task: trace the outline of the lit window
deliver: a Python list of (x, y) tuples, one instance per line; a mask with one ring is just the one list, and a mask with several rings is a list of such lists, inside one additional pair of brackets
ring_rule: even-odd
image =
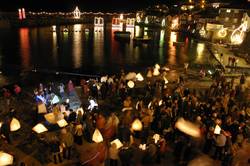
[(234, 13), (239, 13), (239, 10), (234, 10)]
[(229, 9), (227, 9), (226, 12), (229, 13), (232, 11)]
[(226, 23), (229, 19), (229, 17), (226, 17), (225, 19)]
[(238, 21), (238, 19), (236, 18), (232, 21), (235, 23), (239, 22)]

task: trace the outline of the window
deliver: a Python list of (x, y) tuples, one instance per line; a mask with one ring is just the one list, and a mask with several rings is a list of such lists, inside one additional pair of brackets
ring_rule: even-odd
[(234, 23), (237, 23), (238, 21), (237, 17), (236, 19), (235, 17), (233, 20)]
[(239, 13), (239, 10), (234, 10), (234, 13)]
[(229, 13), (232, 11), (229, 9), (227, 9), (226, 12)]
[(226, 17), (225, 20), (226, 22), (229, 21), (229, 17)]

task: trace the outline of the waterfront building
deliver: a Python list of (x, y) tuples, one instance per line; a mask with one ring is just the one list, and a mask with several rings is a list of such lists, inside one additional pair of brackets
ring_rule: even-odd
[(169, 8), (165, 5), (156, 5), (151, 7), (150, 7), (143, 11), (138, 11), (136, 14), (135, 28), (135, 32), (134, 36), (137, 37), (141, 38), (145, 37), (149, 37), (149, 38), (153, 36), (154, 31), (151, 30), (156, 28), (158, 29), (162, 29), (166, 28), (167, 24), (167, 17), (169, 10)]
[[(225, 44), (238, 45), (242, 43), (247, 34), (249, 30), (250, 22), (249, 13), (249, 9), (241, 7), (237, 7), (230, 5), (223, 7), (219, 9), (218, 10), (217, 16), (213, 18), (209, 18), (208, 19), (209, 15), (206, 16), (206, 18), (200, 18), (197, 25), (197, 29), (203, 34), (200, 33), (201, 37), (205, 38), (214, 42), (224, 43)], [(202, 27), (204, 27), (205, 33), (202, 32)]]

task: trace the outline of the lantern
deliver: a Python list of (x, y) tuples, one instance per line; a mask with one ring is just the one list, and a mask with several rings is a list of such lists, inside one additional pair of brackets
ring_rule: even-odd
[(32, 130), (39, 134), (44, 132), (49, 130), (43, 125), (44, 124), (38, 123), (37, 125), (32, 128)]
[(155, 64), (155, 69), (156, 67), (159, 71), (160, 68), (160, 65), (159, 64)]
[(13, 156), (9, 154), (2, 151), (0, 153), (0, 166), (5, 166), (14, 164), (13, 163)]
[(116, 144), (116, 148), (118, 149), (122, 147), (123, 145), (119, 139), (116, 139), (112, 141), (111, 144), (114, 144), (112, 143)]
[(200, 131), (199, 127), (192, 123), (183, 119), (184, 118), (179, 118), (176, 123), (175, 125), (177, 129), (178, 128), (181, 131), (188, 135), (195, 137), (200, 137)]
[(64, 119), (60, 119), (62, 120), (57, 121), (58, 126), (60, 127), (64, 127), (68, 125), (67, 121)]
[(214, 134), (220, 134), (221, 130), (220, 126), (218, 125), (217, 124), (214, 130)]
[(127, 84), (129, 88), (134, 88), (135, 85), (133, 81), (130, 80), (130, 82), (129, 80)]
[(20, 129), (21, 126), (19, 121), (15, 118), (14, 117), (11, 121), (10, 126), (10, 131), (18, 131), (16, 130)]
[(159, 102), (159, 106), (161, 106), (163, 102), (163, 100), (160, 100)]
[(44, 115), (45, 118), (49, 123), (54, 124), (56, 123), (56, 119), (55, 121), (56, 118), (53, 112), (49, 113), (48, 113)]
[(135, 131), (141, 131), (142, 129), (142, 124), (140, 120), (138, 119), (136, 119), (132, 124), (132, 129)]
[(92, 140), (97, 143), (99, 143), (103, 141), (103, 139), (102, 135), (98, 129), (95, 129), (94, 134), (93, 132)]
[(69, 99), (66, 99), (66, 103), (69, 103)]
[(160, 135), (159, 134), (155, 134), (154, 133), (153, 138), (155, 141), (156, 144), (160, 139)]
[(165, 85), (166, 84), (168, 84), (168, 81), (166, 77), (163, 77)]
[(2, 125), (2, 122), (0, 122), (0, 129)]
[(142, 73), (138, 73), (136, 76), (136, 79), (139, 81), (143, 81), (144, 79), (142, 75), (140, 74)]
[(160, 75), (159, 69), (158, 68), (154, 68), (153, 75), (156, 76)]
[(141, 150), (146, 150), (146, 144), (140, 144), (139, 147)]

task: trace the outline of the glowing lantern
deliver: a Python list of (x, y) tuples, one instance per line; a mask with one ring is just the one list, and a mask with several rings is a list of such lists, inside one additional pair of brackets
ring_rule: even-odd
[(159, 134), (155, 134), (154, 133), (153, 138), (156, 144), (160, 139), (160, 135)]
[(44, 132), (48, 131), (48, 130), (43, 124), (39, 123), (37, 125), (32, 128), (32, 130), (39, 134)]
[(58, 126), (60, 127), (64, 127), (68, 125), (67, 121), (64, 119), (60, 119), (62, 120), (57, 121)]
[(18, 131), (16, 130), (20, 129), (21, 126), (19, 121), (15, 118), (14, 117), (11, 121), (10, 126), (10, 131)]
[(220, 134), (221, 130), (220, 126), (218, 125), (217, 124), (214, 130), (214, 134)]
[(156, 76), (160, 75), (159, 69), (158, 68), (154, 68), (153, 75)]
[(159, 106), (161, 106), (163, 102), (161, 99), (159, 102)]
[(139, 147), (141, 150), (146, 150), (146, 144), (140, 144)]
[(111, 144), (114, 144), (112, 143), (116, 144), (116, 148), (118, 149), (122, 147), (123, 145), (119, 139), (116, 139), (112, 141)]
[(152, 108), (151, 107), (152, 103), (151, 101), (148, 105), (148, 109)]
[(221, 28), (218, 32), (218, 36), (222, 38), (226, 37), (227, 33), (227, 29), (225, 28)]
[(0, 151), (0, 166), (5, 166), (14, 164), (13, 163), (13, 156), (9, 154), (2, 151)]
[(127, 84), (129, 88), (134, 88), (135, 84), (134, 82), (130, 80), (130, 82), (129, 80)]
[(159, 64), (155, 64), (155, 68), (159, 70), (160, 69), (160, 65)]
[(188, 135), (195, 137), (200, 137), (200, 131), (199, 127), (192, 123), (183, 119), (184, 118), (179, 118), (176, 123), (175, 125), (177, 129), (178, 128), (181, 131)]
[(142, 124), (140, 120), (138, 119), (136, 119), (132, 124), (132, 129), (135, 131), (141, 131), (142, 129)]
[(95, 129), (94, 134), (93, 132), (92, 140), (97, 143), (99, 143), (103, 141), (103, 139), (102, 135), (98, 129)]
[(69, 99), (66, 99), (66, 103), (69, 103)]
[(2, 122), (0, 122), (0, 129), (2, 125)]
[(152, 71), (150, 70), (148, 70), (147, 75), (148, 78), (151, 78), (152, 76)]
[(105, 76), (101, 77), (101, 82), (104, 83), (102, 82), (107, 82), (108, 78), (108, 76)]
[(88, 110), (92, 110), (96, 107), (98, 107), (98, 103), (94, 100), (92, 99), (88, 101), (90, 102), (89, 103)]
[(142, 75), (140, 74), (142, 73), (138, 73), (136, 76), (136, 79), (139, 81), (143, 81), (144, 79)]
[(168, 81), (166, 77), (163, 77), (165, 85), (166, 84), (168, 84)]

